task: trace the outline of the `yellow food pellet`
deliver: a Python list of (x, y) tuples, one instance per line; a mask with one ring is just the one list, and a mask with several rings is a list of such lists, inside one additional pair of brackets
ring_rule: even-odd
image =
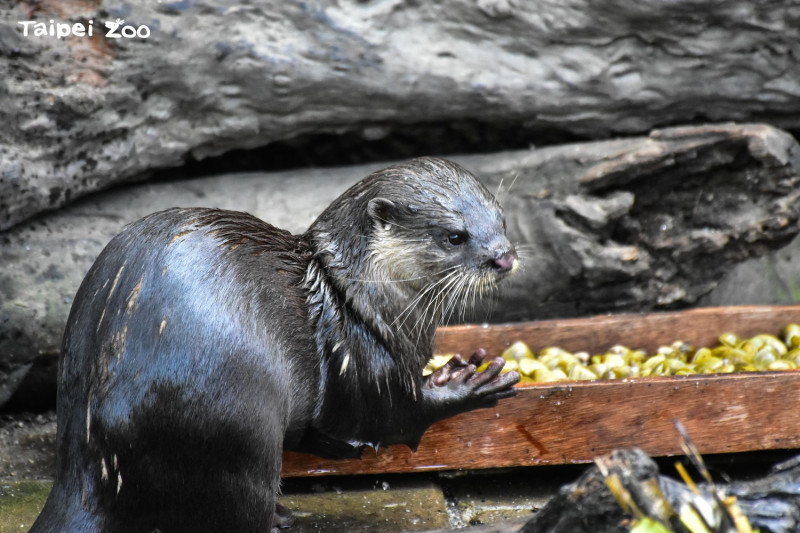
[(547, 367), (540, 361), (536, 359), (530, 358), (522, 359), (519, 363), (519, 367), (522, 374), (528, 376), (532, 377), (536, 370), (547, 370)]
[(781, 332), (781, 336), (784, 342), (789, 349), (792, 350), (800, 348), (800, 324), (794, 324), (794, 323), (786, 326)]
[(796, 368), (796, 366), (794, 362), (783, 360), (776, 360), (768, 365), (768, 370), (788, 370)]
[(738, 347), (741, 343), (739, 338), (736, 334), (731, 332), (721, 334), (719, 338), (719, 342), (724, 345), (731, 347)]
[(508, 361), (514, 360), (518, 361), (527, 358), (531, 358), (534, 356), (529, 347), (524, 343), (520, 341), (517, 341), (510, 346), (503, 352), (502, 356)]
[(581, 380), (585, 380), (598, 379), (599, 376), (595, 374), (581, 363), (576, 363), (569, 368), (567, 375), (569, 379)]

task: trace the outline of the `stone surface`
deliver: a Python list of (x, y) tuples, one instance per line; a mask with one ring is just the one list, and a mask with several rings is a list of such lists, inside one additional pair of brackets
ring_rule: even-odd
[(52, 480), (55, 470), (56, 416), (54, 410), (39, 415), (21, 414), (15, 416), (5, 415), (0, 415), (0, 486), (4, 483), (19, 480)]
[[(517, 244), (523, 268), (511, 280), (492, 309), (480, 307), (471, 314), (452, 320), (497, 321), (574, 316), (612, 311), (646, 310), (690, 305), (713, 288), (734, 264), (784, 245), (800, 230), (797, 222), (800, 211), (800, 148), (788, 134), (762, 125), (726, 125), (656, 131), (648, 137), (560, 146), (543, 149), (454, 158), (479, 175), (505, 206), (510, 238)], [(0, 406), (18, 389), (34, 399), (52, 395), (59, 344), (71, 302), (81, 280), (100, 250), (123, 225), (151, 212), (172, 206), (211, 206), (248, 211), (269, 222), (295, 232), (302, 231), (329, 202), (351, 184), (385, 163), (357, 167), (289, 171), (263, 174), (229, 175), (130, 186), (84, 199), (63, 210), (0, 233)]]
[(440, 481), (448, 497), (448, 510), (450, 514), (450, 523), (455, 529), (470, 526), (503, 523), (516, 519), (524, 522), (545, 505), (550, 498), (557, 492), (560, 486), (574, 480), (586, 466), (560, 466), (553, 467), (519, 468), (502, 471), (487, 471), (444, 473), (440, 476)]
[[(501, 129), (524, 129), (545, 144), (556, 131), (591, 139), (687, 122), (763, 120), (788, 129), (800, 126), (800, 70), (795, 68), (800, 49), (800, 9), (779, 0), (761, 2), (696, 0), (595, 3), (584, 0), (499, 0), (427, 2), (382, 1), (309, 2), (206, 0), (135, 2), (127, 0), (25, 0), (0, 11), (0, 121), (0, 228), (6, 228), (44, 209), (55, 209), (89, 192), (146, 175), (149, 170), (179, 165), (183, 161), (314, 133), (358, 132), (366, 139), (378, 139), (399, 127), (470, 120)], [(21, 22), (93, 23), (93, 37), (24, 37)], [(128, 27), (149, 27), (149, 38), (105, 38), (105, 22), (123, 19)]]
[[(288, 531), (295, 533), (329, 532), (334, 533), (359, 531), (364, 533), (407, 532), (449, 528), (444, 496), (440, 488), (429, 482), (406, 479), (396, 479), (396, 487), (384, 482), (376, 487), (365, 489), (357, 487), (364, 484), (361, 480), (353, 479), (332, 487), (326, 486), (324, 482), (315, 483), (314, 489), (294, 492), (287, 491), (279, 500), (291, 510), (295, 518), (295, 523)], [(52, 481), (17, 481), (11, 482), (0, 482), (0, 533), (8, 533), (28, 530), (39, 513), (52, 486)]]
[(52, 486), (52, 481), (23, 481), (25, 482), (0, 483), (0, 533), (25, 532), (29, 530), (42, 508)]
[(800, 304), (800, 236), (784, 247), (764, 256), (747, 260), (735, 266), (729, 274), (710, 293), (698, 300), (698, 305), (709, 306), (764, 304)]
[(429, 482), (417, 481), (412, 478), (393, 478), (391, 482), (379, 481), (375, 483), (376, 487), (365, 489), (358, 489), (359, 479), (349, 480), (342, 484), (332, 486), (323, 479), (314, 485), (314, 490), (291, 493), (285, 492), (279, 500), (291, 510), (295, 518), (295, 523), (291, 530), (299, 533), (314, 532), (347, 532), (358, 531), (379, 533), (383, 532), (424, 531), (449, 527), (444, 495), (439, 487)]

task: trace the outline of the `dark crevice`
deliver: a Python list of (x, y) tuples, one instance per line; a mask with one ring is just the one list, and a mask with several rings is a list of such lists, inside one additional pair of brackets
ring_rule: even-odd
[(42, 355), (34, 360), (33, 365), (12, 396), (0, 408), (0, 414), (5, 414), (21, 412), (41, 413), (55, 409), (56, 405), (57, 387), (56, 381), (58, 361), (58, 357), (54, 355)]
[(262, 147), (246, 150), (233, 150), (219, 156), (198, 160), (190, 156), (181, 167), (157, 171), (150, 179), (185, 179), (230, 172), (274, 171), (298, 168), (346, 166), (382, 161), (401, 160), (426, 155), (478, 154), (584, 141), (589, 139), (564, 131), (544, 131), (512, 124), (489, 123), (471, 120), (451, 122), (407, 125), (394, 125), (384, 130), (380, 125), (361, 132), (306, 134), (291, 139), (274, 142)]

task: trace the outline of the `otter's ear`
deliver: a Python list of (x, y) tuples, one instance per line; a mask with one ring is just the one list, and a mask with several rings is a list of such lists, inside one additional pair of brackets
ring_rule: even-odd
[(372, 198), (368, 204), (367, 211), (370, 218), (377, 224), (381, 226), (386, 227), (391, 224), (395, 217), (396, 207), (394, 203), (386, 198)]

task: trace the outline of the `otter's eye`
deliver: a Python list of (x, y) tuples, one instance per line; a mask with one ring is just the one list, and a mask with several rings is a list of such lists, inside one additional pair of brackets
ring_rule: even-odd
[(467, 237), (465, 233), (458, 232), (454, 232), (449, 234), (448, 239), (449, 243), (453, 245), (460, 245), (465, 242)]

